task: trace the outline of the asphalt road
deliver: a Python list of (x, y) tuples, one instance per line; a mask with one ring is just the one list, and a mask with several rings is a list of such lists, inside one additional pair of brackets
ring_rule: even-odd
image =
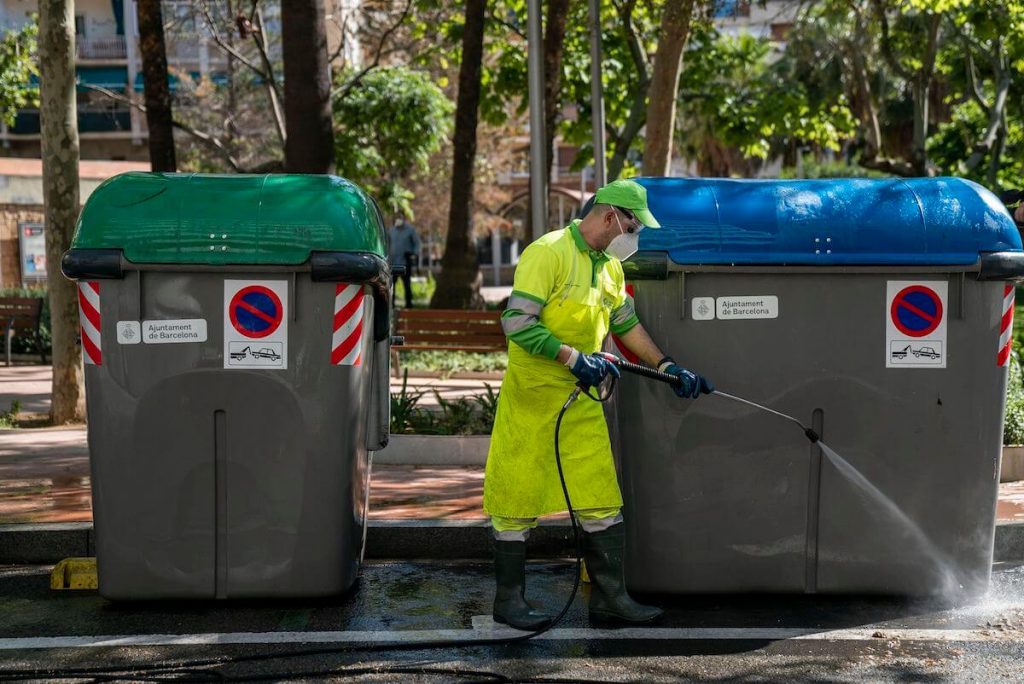
[[(526, 643), (427, 648), (417, 641), (447, 639), (472, 640), (501, 638), (519, 633), (495, 628), (489, 617), (493, 581), (487, 564), (380, 562), (365, 565), (360, 582), (350, 595), (332, 601), (112, 604), (92, 592), (51, 592), (46, 567), (0, 567), (0, 679), (96, 681), (198, 680), (223, 681), (351, 679), (358, 681), (670, 681), (687, 678), (715, 681), (1024, 681), (1024, 565), (996, 565), (989, 595), (969, 603), (865, 597), (784, 596), (736, 596), (658, 597), (668, 609), (667, 617), (653, 628), (612, 630), (591, 628), (585, 614), (585, 588), (557, 629)], [(539, 563), (530, 567), (530, 596), (551, 608), (560, 607), (572, 586), (571, 566), (563, 563)]]

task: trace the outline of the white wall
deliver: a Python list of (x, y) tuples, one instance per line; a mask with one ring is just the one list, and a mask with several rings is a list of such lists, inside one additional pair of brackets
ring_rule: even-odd
[(90, 39), (117, 36), (115, 17), (110, 0), (75, 0), (75, 7), (74, 11), (76, 15), (83, 15), (85, 19), (85, 38)]
[(34, 0), (3, 0), (0, 3), (0, 26), (14, 28), (19, 28), (29, 22), (30, 15), (38, 11), (38, 3)]
[[(42, 179), (37, 176), (0, 175), (0, 204), (43, 205)], [(103, 181), (102, 179), (91, 179), (81, 178), (80, 183), (80, 199), (83, 204), (92, 193)]]
[(771, 38), (771, 24), (794, 23), (800, 8), (800, 0), (770, 0), (762, 6), (758, 1), (752, 0), (750, 4), (750, 17), (722, 18), (715, 18), (715, 25), (721, 32), (732, 36), (737, 36), (743, 34), (749, 34), (762, 38)]

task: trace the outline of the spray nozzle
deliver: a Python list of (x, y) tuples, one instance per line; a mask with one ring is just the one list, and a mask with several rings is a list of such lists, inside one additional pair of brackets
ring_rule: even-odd
[(812, 443), (816, 443), (820, 440), (820, 436), (811, 428), (805, 428), (804, 433), (811, 442)]

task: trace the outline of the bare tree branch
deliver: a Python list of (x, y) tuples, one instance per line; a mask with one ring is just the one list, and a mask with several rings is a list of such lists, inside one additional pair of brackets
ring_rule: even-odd
[(914, 76), (913, 72), (905, 67), (896, 56), (893, 49), (890, 31), (888, 15), (884, 3), (879, 0), (871, 0), (875, 11), (876, 19), (879, 23), (881, 36), (880, 44), (882, 49), (882, 54), (886, 61), (895, 72), (907, 81), (912, 80)]
[(267, 92), (276, 131), (283, 146), (286, 136), (282, 106), (282, 95), (267, 51), (263, 21), (258, 9), (258, 0), (252, 0), (250, 7), (250, 17), (241, 19), (246, 23), (260, 58), (261, 66), (257, 64), (236, 49), (224, 39), (217, 28), (215, 19), (206, 0), (193, 0), (193, 5), (198, 8), (216, 45), (223, 51), (243, 64), (255, 73), (262, 81)]
[(527, 40), (527, 36), (522, 30), (522, 29), (500, 17), (497, 12), (492, 11), (489, 17), (489, 20), (505, 28), (519, 37), (523, 40)]
[(195, 6), (199, 7), (211, 36), (218, 47), (226, 53), (230, 55), (252, 70), (259, 76), (264, 79), (268, 79), (269, 75), (262, 71), (260, 67), (225, 41), (218, 31), (213, 17), (205, 0), (195, 0)]
[(340, 36), (338, 47), (334, 53), (329, 55), (328, 64), (334, 64), (336, 60), (343, 56), (347, 38), (350, 33), (349, 26), (349, 15), (346, 15), (339, 21), (337, 17), (332, 17), (332, 20), (339, 30)]
[(633, 14), (636, 4), (636, 0), (626, 0), (622, 3), (613, 3), (617, 9), (627, 39), (627, 43), (637, 71), (640, 77), (638, 84), (645, 92), (650, 80), (648, 56), (641, 43), (633, 23)]
[(257, 47), (263, 67), (267, 75), (265, 82), (275, 125), (282, 147), (285, 143), (286, 137), (285, 119), (282, 106), (283, 97), (273, 69), (273, 65), (266, 48), (266, 42), (265, 25), (262, 18), (262, 14), (257, 8), (254, 12), (255, 21), (254, 25), (257, 30), (253, 32), (253, 40)]
[[(214, 136), (199, 130), (177, 119), (172, 121), (174, 127), (193, 137), (217, 154), (237, 173), (256, 173), (265, 168), (278, 168), (284, 165), (280, 160), (272, 160), (262, 163), (251, 169), (244, 168), (232, 154), (224, 142)], [(81, 84), (85, 88), (102, 94), (113, 101), (125, 104), (143, 113), (147, 110), (145, 105), (126, 96), (103, 87), (89, 84)]]
[[(1005, 135), (1005, 113), (1011, 82), (1010, 70), (1007, 68), (1004, 36), (998, 36), (992, 40), (991, 49), (991, 60), (996, 91), (991, 107), (984, 107), (989, 119), (985, 133), (973, 148), (971, 153), (965, 163), (967, 170), (973, 170), (978, 167), (986, 156), (994, 150), (1001, 135)], [(971, 83), (974, 89), (981, 91), (972, 75)], [(973, 59), (969, 68), (973, 71)], [(972, 55), (968, 54), (970, 60)]]
[(374, 56), (371, 62), (359, 72), (342, 87), (331, 93), (332, 99), (344, 99), (351, 91), (367, 74), (378, 66), (383, 55), (385, 46), (388, 40), (406, 20), (412, 8), (413, 0), (406, 0), (405, 5), (398, 19), (380, 36)]
[(973, 97), (987, 114), (990, 110), (990, 105), (984, 95), (977, 78), (976, 68), (973, 54), (970, 44), (965, 39), (964, 44), (966, 59), (965, 69), (969, 88)]

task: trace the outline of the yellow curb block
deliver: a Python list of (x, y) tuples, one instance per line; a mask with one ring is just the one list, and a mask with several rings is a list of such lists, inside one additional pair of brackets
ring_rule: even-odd
[(68, 558), (58, 562), (51, 572), (50, 581), (50, 589), (55, 590), (93, 590), (98, 588), (98, 578), (95, 558)]

